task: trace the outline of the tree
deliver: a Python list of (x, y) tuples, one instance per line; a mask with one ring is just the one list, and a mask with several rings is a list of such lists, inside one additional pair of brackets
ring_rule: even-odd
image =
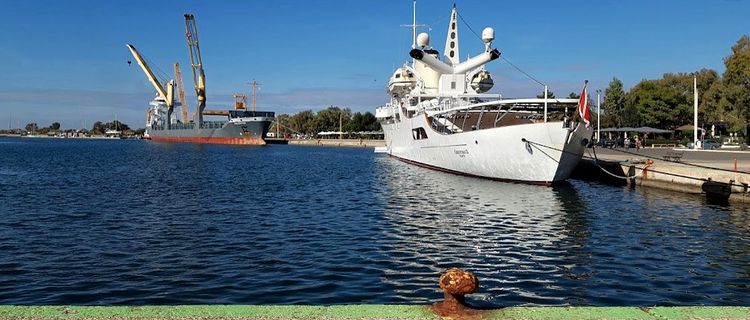
[(380, 123), (375, 116), (375, 115), (369, 112), (365, 112), (363, 115), (363, 127), (364, 125), (363, 131), (382, 131), (382, 128)]
[(105, 134), (103, 133), (107, 130), (104, 125), (101, 121), (97, 121), (93, 124), (92, 128), (91, 133), (97, 135)]
[(382, 130), (380, 124), (372, 113), (366, 112), (363, 114), (358, 112), (353, 115), (351, 120), (344, 127), (344, 132), (353, 132), (374, 131), (378, 131)]
[(59, 122), (54, 122), (49, 126), (50, 130), (57, 131), (59, 131), (61, 126)]
[(708, 123), (716, 123), (725, 122), (725, 112), (721, 104), (722, 92), (721, 80), (717, 80), (710, 86), (708, 90), (703, 93), (699, 102), (699, 118), (702, 113), (703, 122)]
[(313, 127), (315, 128), (314, 134), (321, 131), (339, 131), (340, 125), (343, 126), (343, 124), (349, 122), (351, 118), (351, 110), (348, 108), (341, 108), (334, 106), (329, 107), (316, 113), (313, 123)]
[[(668, 73), (658, 80), (643, 80), (630, 90), (626, 97), (626, 113), (637, 113), (637, 117), (630, 115), (623, 115), (623, 119), (629, 119), (623, 123), (624, 126), (638, 126), (643, 125), (664, 128), (672, 128), (690, 122), (692, 118), (692, 88), (687, 85), (694, 75), (685, 73), (673, 74)], [(639, 122), (632, 122), (637, 118)]]
[(130, 130), (129, 126), (128, 125), (117, 120), (113, 120), (115, 121), (104, 123), (105, 130), (111, 130), (126, 131)]
[[(554, 92), (548, 90), (547, 93), (547, 98), (550, 99), (554, 99), (555, 97), (555, 96)], [(538, 98), (542, 99), (546, 96), (544, 96), (544, 91), (542, 91), (539, 95), (535, 96)]]
[(305, 110), (294, 115), (289, 119), (289, 123), (288, 127), (294, 131), (298, 133), (306, 134), (310, 134), (317, 133), (312, 125), (312, 122), (315, 116), (312, 110)]
[(575, 92), (571, 92), (568, 96), (567, 98), (572, 99), (578, 99), (580, 98), (580, 94), (576, 94)]
[(623, 88), (623, 83), (615, 77), (609, 84), (604, 93), (605, 95), (603, 107), (606, 115), (602, 121), (607, 127), (617, 126), (615, 127), (622, 127), (622, 119), (626, 94)]
[(287, 114), (276, 115), (275, 120), (269, 130), (269, 132), (279, 132), (280, 137), (284, 137), (290, 134), (295, 133), (290, 129), (291, 123), (291, 116)]
[(726, 68), (722, 78), (721, 98), (719, 102), (719, 108), (723, 110), (727, 116), (727, 120), (730, 126), (730, 131), (738, 132), (744, 130), (750, 120), (750, 37), (744, 34), (732, 48), (732, 54), (724, 59), (724, 63)]
[(26, 132), (33, 133), (37, 131), (38, 131), (38, 127), (37, 123), (32, 123), (34, 122), (26, 124), (25, 128)]

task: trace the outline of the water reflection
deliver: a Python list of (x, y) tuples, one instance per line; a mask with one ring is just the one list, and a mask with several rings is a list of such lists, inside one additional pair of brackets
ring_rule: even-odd
[(157, 144), (134, 141), (29, 140), (0, 146), (0, 248), (0, 301), (9, 304), (280, 304), (426, 303), (441, 298), (436, 279), (446, 267), (462, 267), (478, 273), (481, 292), (470, 301), (480, 306), (539, 305), (750, 305), (750, 218), (748, 205), (715, 206), (693, 195), (606, 186), (577, 181), (554, 188), (502, 183), (447, 174), (411, 166), (363, 149), (274, 146), (253, 149), (182, 144)]
[(448, 267), (462, 267), (474, 272), (480, 277), (480, 289), (471, 302), (479, 307), (518, 305), (642, 305), (747, 304), (750, 291), (748, 216), (743, 205), (720, 207), (707, 204), (695, 196), (650, 190), (602, 186), (576, 181), (553, 188), (503, 183), (442, 173), (405, 164), (385, 157), (375, 159), (377, 175), (383, 187), (378, 196), (383, 205), (384, 232), (380, 247), (390, 259), (390, 265), (385, 269), (382, 281), (393, 288), (397, 301), (429, 302), (442, 298), (435, 280)]
[(384, 281), (395, 287), (398, 294), (408, 299), (429, 301), (441, 297), (436, 285), (438, 275), (448, 267), (463, 267), (475, 272), (481, 279), (480, 295), (474, 295), (475, 303), (482, 305), (493, 304), (495, 300), (512, 296), (527, 303), (559, 304), (562, 298), (542, 295), (540, 289), (558, 287), (556, 279), (568, 277), (577, 265), (585, 264), (586, 256), (581, 250), (589, 234), (586, 204), (571, 184), (564, 184), (553, 188), (529, 185), (504, 183), (442, 173), (413, 166), (382, 157), (377, 159), (379, 174), (385, 187), (381, 195), (385, 203), (383, 215), (389, 226), (383, 240), (383, 249), (394, 256), (392, 267), (385, 271)]

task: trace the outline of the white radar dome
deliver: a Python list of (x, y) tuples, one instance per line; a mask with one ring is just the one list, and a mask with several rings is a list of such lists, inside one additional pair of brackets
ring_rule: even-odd
[(495, 32), (493, 28), (489, 27), (486, 27), (482, 32), (482, 40), (486, 43), (488, 43), (494, 40), (495, 36)]
[(429, 46), (429, 35), (426, 33), (420, 33), (417, 37), (417, 45), (423, 48)]

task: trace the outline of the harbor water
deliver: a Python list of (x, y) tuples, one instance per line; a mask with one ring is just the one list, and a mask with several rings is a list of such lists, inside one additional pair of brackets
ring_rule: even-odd
[(553, 187), (510, 184), (453, 175), (412, 166), (367, 149), (272, 145), (259, 147), (160, 143), (130, 140), (38, 139), (0, 138), (0, 304), (89, 305), (218, 304), (427, 304), (443, 298), (436, 281), (440, 273), (451, 266), (474, 271), (480, 279), (479, 293), (467, 297), (470, 304), (485, 307), (528, 305), (590, 305), (595, 306), (750, 305), (750, 207), (742, 204), (718, 205), (706, 203), (703, 197), (646, 189), (609, 186), (575, 180)]

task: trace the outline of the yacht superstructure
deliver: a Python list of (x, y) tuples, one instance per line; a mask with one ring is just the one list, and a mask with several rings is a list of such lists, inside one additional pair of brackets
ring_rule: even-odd
[(500, 57), (500, 52), (491, 46), (494, 39), (494, 29), (484, 28), (481, 38), (485, 45), (484, 51), (464, 61), (459, 60), (457, 8), (453, 6), (443, 56), (429, 45), (429, 35), (424, 32), (415, 37), (413, 48), (409, 53), (414, 63), (398, 68), (391, 77), (387, 89), (391, 99), (386, 105), (377, 108), (376, 115), (383, 128), (386, 142), (385, 152), (403, 161), (442, 171), (499, 180), (541, 184), (548, 184), (568, 178), (580, 159), (594, 131), (579, 117), (566, 117), (561, 121), (549, 121), (548, 107), (558, 110), (568, 106), (582, 105), (581, 110), (587, 110), (584, 85), (583, 99), (504, 99), (498, 94), (488, 93), (495, 83), (484, 65)]

